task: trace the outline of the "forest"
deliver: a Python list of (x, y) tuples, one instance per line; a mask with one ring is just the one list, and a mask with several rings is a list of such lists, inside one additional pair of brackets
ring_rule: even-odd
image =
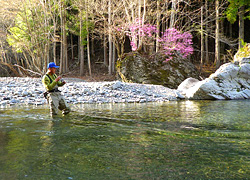
[(165, 62), (169, 61), (176, 53), (200, 67), (213, 67), (217, 69), (220, 65), (233, 59), (234, 54), (248, 42), (250, 42), (250, 34), (246, 33), (250, 25), (250, 0), (126, 0), (0, 0), (0, 76), (40, 76), (46, 72), (46, 66), (48, 62), (55, 62), (60, 66), (59, 73), (63, 75), (86, 76), (92, 76), (102, 71), (110, 75), (115, 75), (117, 71), (117, 62), (122, 60), (124, 54), (135, 51), (145, 54), (161, 53), (170, 57)]

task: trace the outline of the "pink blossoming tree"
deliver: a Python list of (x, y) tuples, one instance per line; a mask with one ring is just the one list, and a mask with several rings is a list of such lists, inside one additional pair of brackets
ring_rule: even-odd
[(131, 36), (131, 43), (132, 51), (136, 51), (138, 48), (138, 42), (139, 38), (143, 38), (144, 44), (149, 44), (154, 41), (155, 34), (157, 30), (156, 27), (156, 26), (149, 24), (142, 24), (141, 20), (137, 20), (134, 24), (130, 24), (128, 27), (129, 32), (128, 30), (127, 34), (130, 38)]
[(166, 61), (171, 60), (173, 57), (173, 55), (178, 54), (185, 58), (193, 53), (192, 40), (192, 36), (190, 33), (186, 32), (182, 33), (179, 31), (173, 28), (169, 28), (171, 29), (166, 29), (166, 30), (163, 34), (158, 40), (159, 41), (164, 53), (169, 57)]
[(142, 24), (140, 20), (137, 20), (134, 24), (130, 24), (126, 27), (122, 27), (122, 28), (119, 27), (115, 28), (119, 31), (125, 30), (126, 35), (130, 37), (130, 44), (132, 48), (132, 51), (136, 51), (138, 48), (138, 42), (140, 38), (143, 38), (143, 43), (147, 45), (149, 45), (155, 42), (155, 41), (159, 41), (160, 46), (160, 50), (166, 55), (169, 57), (165, 60), (167, 61), (172, 59), (174, 55), (178, 54), (185, 58), (193, 53), (192, 40), (192, 36), (190, 33), (186, 32), (182, 33), (176, 29), (174, 28), (166, 29), (166, 30), (162, 35), (162, 36), (157, 39), (156, 36), (157, 30), (156, 26), (149, 24)]

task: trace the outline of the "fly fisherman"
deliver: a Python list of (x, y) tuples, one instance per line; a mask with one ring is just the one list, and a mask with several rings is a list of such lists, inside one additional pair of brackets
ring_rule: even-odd
[(58, 88), (59, 87), (60, 87), (67, 83), (60, 78), (62, 77), (56, 75), (55, 73), (58, 67), (60, 66), (55, 66), (57, 65), (53, 62), (50, 62), (47, 66), (48, 71), (47, 72), (43, 77), (42, 80), (42, 82), (46, 90), (46, 91), (44, 94), (44, 95), (48, 102), (50, 107), (50, 112), (51, 116), (59, 114), (58, 113), (58, 109), (62, 110), (62, 114), (68, 114), (70, 111), (70, 109), (68, 105)]

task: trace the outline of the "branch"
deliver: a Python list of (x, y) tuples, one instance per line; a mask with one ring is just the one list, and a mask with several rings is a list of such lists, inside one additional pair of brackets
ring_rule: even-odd
[(35, 72), (29, 69), (25, 69), (25, 68), (19, 65), (15, 64), (12, 66), (15, 66), (19, 68), (27, 74), (31, 75), (32, 76), (31, 74), (35, 74), (33, 75), (41, 77), (43, 75), (41, 73)]
[(14, 66), (8, 63), (2, 62), (0, 60), (0, 64), (7, 66), (13, 71), (11, 72), (15, 72), (13, 73), (18, 77), (20, 77), (20, 74), (14, 69), (16, 68), (12, 67)]

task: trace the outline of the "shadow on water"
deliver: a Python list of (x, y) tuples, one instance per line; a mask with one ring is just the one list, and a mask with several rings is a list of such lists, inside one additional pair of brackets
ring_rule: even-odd
[(22, 107), (0, 108), (0, 179), (248, 179), (250, 166), (249, 161), (249, 131), (250, 127), (249, 122), (250, 118), (249, 109), (250, 101), (173, 101), (175, 102), (135, 104), (96, 104), (72, 105), (74, 112), (67, 116), (58, 116), (51, 119), (47, 106), (37, 107)]

